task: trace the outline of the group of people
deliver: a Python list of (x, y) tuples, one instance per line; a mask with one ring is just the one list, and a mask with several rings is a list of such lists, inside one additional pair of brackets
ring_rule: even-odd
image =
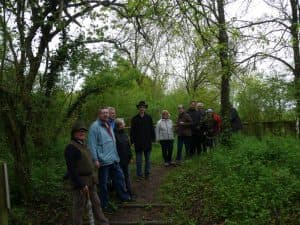
[[(210, 109), (205, 110), (203, 103), (192, 101), (188, 110), (185, 110), (183, 105), (178, 105), (178, 116), (175, 123), (170, 119), (170, 115), (167, 110), (163, 110), (161, 114), (161, 118), (157, 123), (155, 127), (151, 116), (145, 111), (148, 107), (145, 101), (141, 101), (136, 105), (138, 112), (131, 120), (131, 125), (129, 137), (125, 131), (125, 121), (121, 118), (116, 118), (116, 110), (112, 107), (101, 107), (98, 112), (98, 118), (90, 125), (89, 131), (83, 122), (78, 121), (73, 125), (71, 133), (71, 140), (65, 149), (65, 158), (67, 166), (67, 177), (72, 184), (73, 196), (73, 225), (82, 225), (82, 218), (86, 202), (89, 198), (92, 204), (92, 209), (96, 224), (107, 225), (109, 223), (103, 212), (111, 212), (114, 210), (109, 200), (109, 184), (111, 180), (121, 202), (130, 202), (135, 200), (131, 188), (129, 174), (129, 164), (132, 160), (132, 155), (131, 146), (134, 146), (135, 151), (136, 171), (137, 180), (145, 179), (149, 178), (151, 166), (150, 161), (150, 155), (152, 147), (152, 143), (156, 141), (160, 143), (165, 166), (176, 165), (180, 165), (182, 158), (182, 150), (184, 144), (186, 151), (186, 157), (190, 157), (196, 153), (204, 152), (207, 148), (213, 147), (215, 139), (219, 133), (221, 128), (221, 120), (219, 116)], [(172, 160), (174, 137), (175, 132), (177, 135), (177, 151), (176, 160)], [(86, 143), (86, 136), (88, 130), (88, 141)], [(145, 164), (143, 169), (143, 155)], [(99, 185), (99, 198), (97, 191)]]
[[(211, 109), (204, 110), (204, 104), (200, 102), (192, 101), (187, 111), (182, 104), (178, 106), (178, 116), (175, 124), (170, 118), (170, 113), (166, 110), (162, 110), (161, 118), (156, 125), (156, 138), (160, 143), (164, 160), (165, 166), (176, 165), (180, 164), (183, 158), (182, 153), (183, 146), (185, 146), (186, 153), (185, 154), (185, 158), (190, 157), (197, 153), (205, 152), (208, 148), (212, 148), (214, 146), (216, 138), (220, 132), (221, 128), (221, 117)], [(175, 161), (172, 160), (174, 136), (174, 130), (177, 135), (177, 152)]]
[[(115, 210), (109, 200), (109, 184), (112, 180), (113, 186), (117, 193), (120, 201), (125, 202), (135, 201), (131, 188), (129, 174), (129, 164), (132, 159), (131, 145), (134, 144), (136, 156), (137, 173), (138, 179), (148, 178), (150, 173), (150, 153), (152, 144), (155, 140), (155, 133), (152, 118), (145, 112), (147, 107), (143, 100), (137, 106), (139, 112), (136, 116), (132, 118), (130, 137), (124, 132), (125, 123), (122, 118), (116, 118), (116, 110), (112, 107), (103, 107), (98, 110), (98, 116), (88, 129), (82, 121), (77, 121), (73, 126), (71, 132), (71, 141), (66, 147), (64, 152), (67, 168), (67, 173), (64, 178), (70, 181), (72, 187), (73, 201), (73, 225), (82, 225), (82, 219), (86, 204), (90, 199), (93, 214), (96, 224), (103, 225), (109, 224), (108, 220), (103, 213), (103, 211), (109, 213)], [(145, 166), (144, 173), (142, 170), (143, 153), (145, 158)], [(88, 130), (88, 140), (86, 142), (86, 136)], [(99, 196), (97, 190), (99, 185)]]

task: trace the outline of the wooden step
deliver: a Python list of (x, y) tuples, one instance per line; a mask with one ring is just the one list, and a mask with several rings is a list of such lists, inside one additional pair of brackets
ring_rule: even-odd
[(123, 203), (119, 205), (118, 206), (118, 207), (123, 208), (156, 208), (169, 207), (170, 205), (171, 204), (155, 203)]
[(151, 221), (147, 221), (141, 220), (143, 221), (110, 221), (110, 225), (142, 225), (140, 224), (145, 225), (170, 225), (170, 223), (166, 221), (158, 221), (160, 220), (154, 221), (155, 220)]

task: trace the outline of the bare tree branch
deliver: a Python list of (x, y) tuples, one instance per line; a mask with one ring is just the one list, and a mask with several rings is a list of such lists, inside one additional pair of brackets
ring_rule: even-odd
[(278, 57), (268, 53), (258, 52), (240, 61), (236, 62), (238, 64), (242, 64), (248, 61), (253, 58), (257, 58), (258, 57), (263, 59), (266, 58), (270, 58), (275, 59), (275, 60), (280, 62), (286, 66), (292, 71), (294, 72), (294, 67), (286, 61), (281, 58)]

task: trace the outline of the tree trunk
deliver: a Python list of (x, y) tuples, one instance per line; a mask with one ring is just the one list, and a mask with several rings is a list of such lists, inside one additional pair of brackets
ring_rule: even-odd
[(229, 40), (227, 32), (225, 15), (224, 8), (224, 0), (217, 0), (218, 14), (218, 19), (219, 33), (218, 37), (219, 45), (219, 56), (221, 64), (222, 71), (221, 92), (221, 111), (223, 131), (222, 134), (222, 143), (226, 145), (230, 143), (231, 132), (230, 117), (230, 85), (229, 83), (231, 74), (231, 70), (230, 63), (231, 65), (229, 54)]
[[(299, 120), (298, 127), (298, 132), (300, 129), (300, 58), (299, 39), (299, 35), (300, 11), (300, 6), (298, 0), (290, 0), (292, 13), (291, 26), (292, 44), (294, 61), (295, 67), (293, 72), (294, 74), (295, 93), (296, 105), (296, 115), (298, 122)], [(299, 133), (299, 139), (300, 137), (300, 131)]]
[(10, 143), (11, 151), (14, 161), (14, 172), (18, 189), (18, 194), (20, 201), (29, 202), (31, 199), (32, 188), (31, 185), (31, 170), (29, 153), (27, 147), (26, 143), (28, 128), (27, 126), (15, 117), (13, 115), (10, 111), (4, 113), (5, 118), (6, 116), (5, 125), (6, 133), (8, 136)]
[(20, 153), (14, 156), (14, 170), (15, 176), (17, 183), (19, 186), (18, 190), (19, 192), (20, 200), (25, 202), (26, 203), (30, 202), (32, 199), (32, 192), (31, 171), (31, 164), (28, 155), (27, 150), (25, 146), (19, 146), (22, 148), (15, 150)]

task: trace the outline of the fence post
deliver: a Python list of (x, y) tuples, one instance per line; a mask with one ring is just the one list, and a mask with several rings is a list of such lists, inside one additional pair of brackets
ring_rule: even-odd
[(8, 225), (8, 212), (10, 208), (9, 189), (7, 171), (7, 167), (6, 163), (2, 162), (0, 162), (0, 225)]

